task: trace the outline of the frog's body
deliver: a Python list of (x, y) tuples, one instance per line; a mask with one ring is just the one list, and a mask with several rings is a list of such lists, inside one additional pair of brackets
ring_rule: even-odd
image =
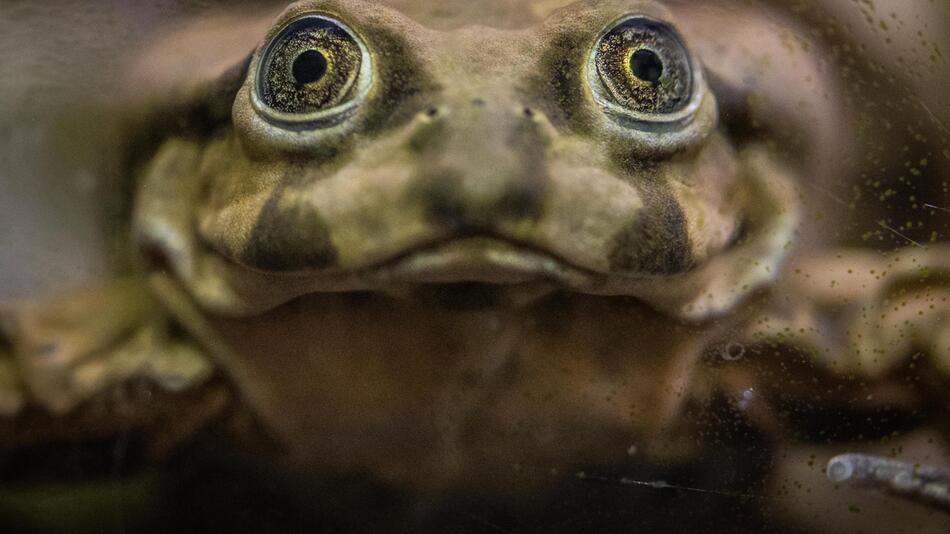
[[(138, 166), (131, 239), (143, 258), (140, 274), (101, 303), (101, 293), (12, 312), (9, 330), (23, 386), (11, 382), (0, 404), (13, 416), (28, 401), (61, 413), (82, 410), (86, 399), (123, 381), (142, 378), (172, 392), (201, 389), (216, 366), (279, 445), (282, 461), (328, 473), (364, 472), (397, 486), (433, 490), (538, 484), (512, 464), (542, 469), (622, 464), (632, 442), (654, 463), (684, 461), (702, 454), (699, 424), (682, 415), (718, 395), (742, 398), (737, 417), (778, 438), (789, 432), (774, 415), (775, 400), (795, 394), (811, 398), (822, 386), (799, 385), (792, 370), (782, 386), (765, 377), (785, 364), (768, 361), (803, 351), (847, 400), (868, 407), (909, 397), (883, 378), (918, 348), (943, 372), (950, 371), (948, 249), (939, 244), (882, 256), (820, 249), (823, 236), (804, 215), (802, 180), (817, 187), (841, 171), (832, 157), (855, 149), (840, 137), (846, 113), (830, 104), (837, 87), (821, 77), (819, 65), (778, 37), (755, 36), (755, 44), (793, 61), (797, 69), (751, 73), (735, 66), (734, 53), (749, 43), (712, 34), (716, 13), (676, 26), (700, 7), (677, 6), (675, 13), (653, 2), (581, 2), (558, 9), (542, 4), (502, 2), (485, 21), (463, 10), (430, 20), (426, 3), (389, 7), (354, 1), (296, 3), (279, 16), (250, 60), (222, 66), (236, 51), (201, 50), (198, 71), (165, 77), (163, 113), (177, 118)], [(768, 136), (742, 136), (763, 114), (775, 123)], [(880, 386), (853, 386), (843, 376), (880, 379)], [(122, 314), (88, 317), (94, 306)], [(158, 306), (124, 307), (152, 297)], [(778, 151), (767, 140), (788, 143)]]

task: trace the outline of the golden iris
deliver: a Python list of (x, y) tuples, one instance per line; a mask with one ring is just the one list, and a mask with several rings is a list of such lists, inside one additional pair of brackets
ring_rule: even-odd
[(688, 53), (676, 33), (665, 24), (645, 17), (633, 17), (621, 22), (602, 37), (597, 46), (595, 60), (598, 74), (612, 96), (620, 105), (637, 112), (656, 114), (670, 113), (680, 110), (688, 104), (692, 90), (692, 67)]
[(288, 113), (310, 113), (330, 108), (344, 101), (352, 89), (359, 74), (362, 57), (361, 49), (351, 34), (328, 19), (313, 17), (292, 23), (279, 34), (267, 48), (262, 60), (260, 94), (263, 102), (273, 109)]

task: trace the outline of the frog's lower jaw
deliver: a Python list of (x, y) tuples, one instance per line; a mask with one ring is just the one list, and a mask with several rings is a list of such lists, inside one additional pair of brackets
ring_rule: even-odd
[(565, 287), (579, 286), (585, 284), (593, 273), (571, 265), (546, 253), (490, 237), (472, 237), (450, 240), (410, 252), (404, 256), (368, 270), (367, 278), (383, 286), (390, 282), (394, 284), (434, 284), (471, 282), (498, 285), (517, 285), (547, 280)]

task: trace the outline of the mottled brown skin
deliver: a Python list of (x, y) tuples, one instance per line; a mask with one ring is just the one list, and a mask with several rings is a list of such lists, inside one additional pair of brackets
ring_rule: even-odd
[[(685, 461), (702, 455), (704, 439), (689, 410), (754, 390), (740, 415), (781, 444), (796, 433), (775, 411), (779, 399), (820, 397), (824, 388), (794, 377), (820, 376), (839, 391), (836, 401), (869, 408), (890, 402), (919, 410), (922, 396), (890, 380), (913, 350), (924, 350), (943, 374), (950, 370), (946, 247), (899, 251), (888, 258), (851, 251), (825, 252), (820, 226), (800, 216), (809, 199), (802, 180), (821, 185), (841, 172), (837, 159), (855, 149), (841, 133), (847, 112), (832, 105), (838, 88), (809, 55), (775, 36), (716, 35), (717, 15), (689, 5), (634, 1), (578, 2), (554, 10), (550, 3), (506, 2), (473, 15), (462, 9), (443, 16), (428, 14), (426, 3), (379, 4), (349, 0), (295, 3), (270, 23), (244, 21), (241, 31), (260, 39), (249, 62), (240, 60), (248, 51), (208, 47), (194, 58), (195, 72), (168, 72), (155, 89), (165, 114), (177, 117), (139, 165), (131, 231), (152, 291), (175, 322), (210, 358), (280, 446), (280, 461), (329, 474), (359, 472), (415, 490), (536, 488), (536, 480), (510, 468), (514, 463), (542, 470), (623, 464), (631, 442), (653, 463)], [(346, 117), (321, 126), (276, 124), (252, 104), (262, 51), (286, 23), (308, 12), (331, 17), (352, 29), (368, 50), (365, 84)], [(635, 123), (604, 100), (587, 60), (601, 33), (629, 14), (645, 15), (677, 28), (696, 63), (696, 109), (678, 124)], [(12, 348), (25, 373), (25, 399), (66, 413), (107, 383), (139, 375), (183, 387), (198, 387), (211, 373), (193, 358), (180, 369), (139, 364), (65, 391), (51, 376), (72, 380), (75, 367), (67, 357), (47, 368), (22, 364), (38, 358), (37, 339), (57, 336), (20, 324)], [(752, 69), (736, 63), (737, 51), (752, 45), (775, 53), (797, 68)], [(755, 137), (742, 134), (764, 115), (772, 127)], [(905, 309), (868, 315), (869, 307), (887, 308), (898, 294)], [(765, 12), (749, 10), (749, 23), (767, 27)], [(140, 72), (162, 72), (147, 62)]]

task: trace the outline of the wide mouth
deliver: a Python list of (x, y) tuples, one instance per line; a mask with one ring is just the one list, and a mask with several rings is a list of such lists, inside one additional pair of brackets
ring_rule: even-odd
[(360, 271), (360, 276), (378, 283), (413, 284), (439, 284), (476, 283), (498, 285), (517, 285), (541, 282), (546, 282), (565, 287), (578, 287), (588, 282), (592, 273), (538, 247), (490, 236), (473, 236), (442, 240), (416, 247)]
[[(537, 244), (485, 233), (458, 232), (410, 243), (370, 261), (323, 269), (272, 271), (247, 265), (207, 241), (200, 259), (192, 263), (186, 255), (176, 254), (166, 241), (159, 241), (143, 248), (148, 256), (155, 258), (152, 270), (171, 273), (200, 306), (214, 315), (233, 317), (249, 317), (263, 314), (285, 303), (309, 296), (336, 294), (375, 294), (401, 298), (421, 298), (426, 301), (468, 301), (519, 307), (535, 301), (539, 297), (556, 292), (604, 294), (599, 290), (608, 278), (605, 274), (577, 265)], [(480, 307), (464, 303), (453, 308)]]

